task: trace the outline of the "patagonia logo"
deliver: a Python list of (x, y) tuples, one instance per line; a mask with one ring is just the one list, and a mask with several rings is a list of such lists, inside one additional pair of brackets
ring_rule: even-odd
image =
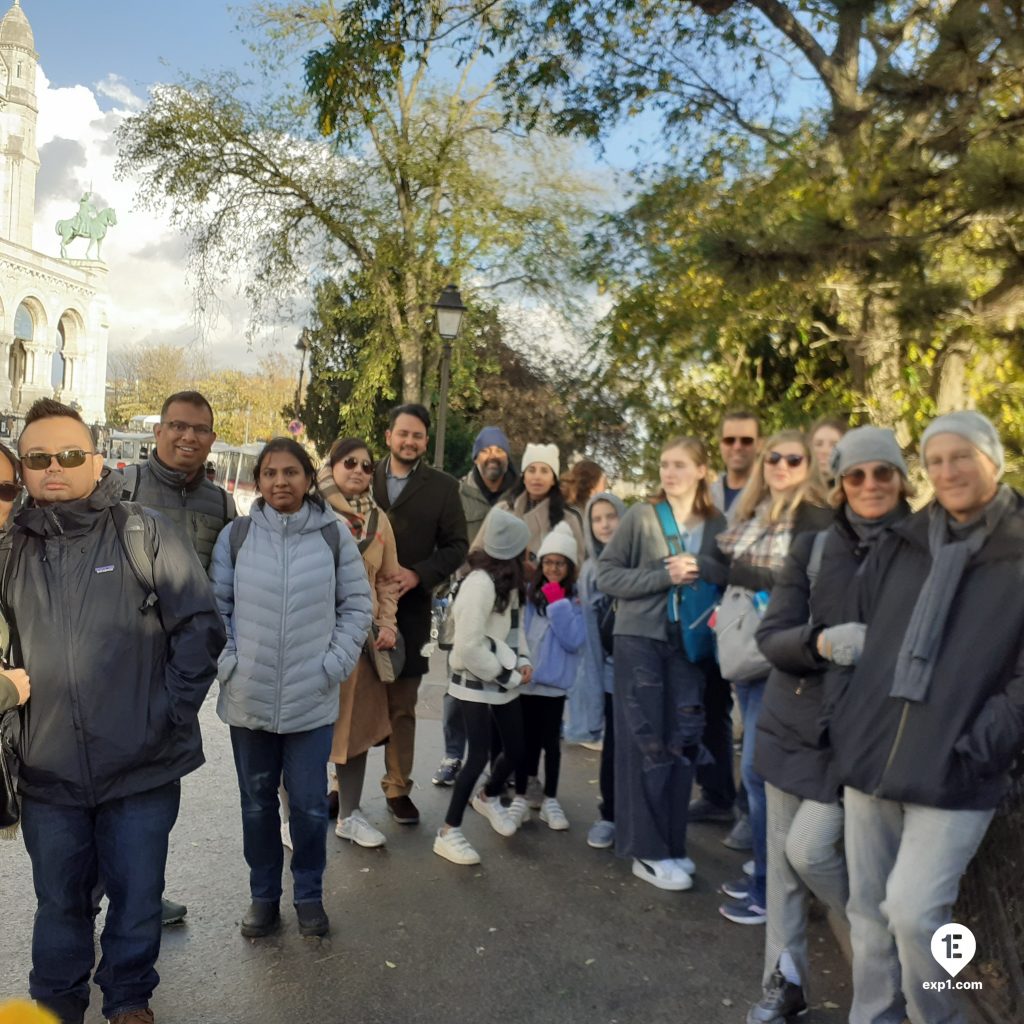
[(112, 572), (115, 570), (115, 566), (113, 564), (109, 565), (95, 567), (94, 571), (98, 574), (102, 574)]

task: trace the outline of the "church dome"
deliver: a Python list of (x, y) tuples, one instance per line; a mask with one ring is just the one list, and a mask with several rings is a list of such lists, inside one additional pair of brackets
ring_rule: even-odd
[(34, 52), (34, 36), (28, 20), (21, 6), (20, 0), (14, 0), (14, 4), (0, 22), (0, 46), (19, 46)]

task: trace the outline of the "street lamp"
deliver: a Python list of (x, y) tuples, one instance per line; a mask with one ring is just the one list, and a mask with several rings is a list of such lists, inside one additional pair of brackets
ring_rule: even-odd
[(448, 393), (451, 363), (452, 345), (459, 333), (466, 308), (463, 304), (457, 287), (453, 284), (448, 284), (443, 290), (437, 302), (433, 304), (436, 314), (436, 326), (443, 343), (443, 350), (441, 370), (441, 385), (439, 403), (437, 432), (435, 444), (435, 467), (443, 470), (446, 425), (448, 406)]
[(301, 354), (299, 375), (295, 401), (295, 419), (301, 422), (301, 407), (302, 389), (306, 355), (309, 345), (309, 332), (308, 328), (303, 328), (295, 345), (296, 350), (299, 350)]

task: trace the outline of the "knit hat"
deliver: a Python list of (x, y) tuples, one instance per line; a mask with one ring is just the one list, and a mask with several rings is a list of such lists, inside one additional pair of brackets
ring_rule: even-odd
[(993, 424), (987, 417), (975, 411), (963, 410), (942, 415), (933, 420), (926, 429), (922, 437), (920, 449), (922, 462), (926, 462), (926, 449), (928, 441), (939, 434), (950, 433), (960, 436), (989, 458), (996, 467), (999, 477), (1003, 473), (1005, 465), (1003, 445)]
[(483, 548), (486, 553), (496, 559), (512, 559), (523, 553), (529, 541), (529, 529), (524, 521), (511, 513), (500, 508), (493, 508), (485, 519)]
[(475, 461), (480, 452), (489, 447), (496, 446), (504, 450), (511, 460), (511, 446), (506, 434), (498, 426), (490, 426), (482, 429), (475, 438), (472, 450), (472, 459)]
[(546, 555), (562, 555), (576, 565), (580, 558), (577, 541), (570, 527), (566, 522), (562, 521), (555, 526), (542, 541), (537, 557), (539, 563)]
[(830, 466), (833, 477), (837, 479), (857, 465), (867, 462), (878, 461), (888, 463), (896, 467), (904, 478), (908, 478), (908, 470), (898, 442), (893, 430), (871, 426), (861, 426), (847, 432), (839, 441), (831, 453)]
[(558, 447), (554, 444), (544, 444), (528, 443), (523, 454), (521, 465), (524, 472), (531, 463), (541, 463), (550, 467), (556, 478), (560, 475), (560, 459)]

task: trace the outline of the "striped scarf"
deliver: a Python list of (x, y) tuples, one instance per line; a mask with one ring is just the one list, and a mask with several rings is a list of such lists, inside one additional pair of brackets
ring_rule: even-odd
[(332, 468), (328, 463), (320, 468), (317, 477), (317, 485), (321, 494), (335, 512), (344, 518), (348, 524), (354, 539), (358, 542), (364, 539), (367, 522), (372, 512), (377, 506), (372, 495), (372, 485), (362, 494), (349, 498), (344, 495), (334, 480)]

